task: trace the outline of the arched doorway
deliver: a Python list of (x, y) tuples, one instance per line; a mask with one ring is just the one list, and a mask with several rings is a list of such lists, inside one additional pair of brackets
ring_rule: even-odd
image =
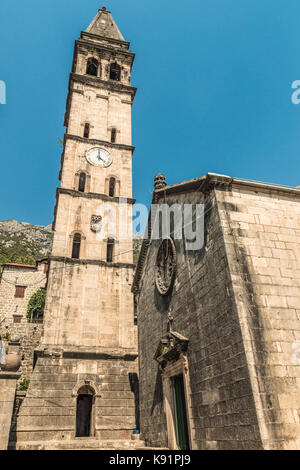
[(95, 393), (93, 389), (89, 386), (83, 386), (78, 390), (76, 406), (76, 437), (89, 437), (94, 435), (94, 413)]

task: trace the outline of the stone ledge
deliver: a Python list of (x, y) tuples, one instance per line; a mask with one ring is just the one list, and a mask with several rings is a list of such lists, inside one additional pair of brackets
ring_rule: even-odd
[(51, 261), (55, 261), (76, 265), (86, 265), (90, 264), (93, 265), (97, 265), (105, 267), (118, 268), (122, 268), (135, 269), (135, 264), (117, 262), (119, 263), (110, 263), (102, 260), (82, 259), (76, 259), (64, 257), (56, 256), (50, 256), (49, 259)]
[(103, 350), (92, 347), (90, 348), (82, 348), (80, 351), (80, 347), (73, 349), (75, 347), (60, 347), (57, 345), (48, 345), (46, 346), (41, 346), (35, 350), (36, 354), (41, 357), (53, 357), (62, 358), (76, 359), (103, 360), (109, 360), (107, 359), (115, 360), (134, 361), (138, 356), (138, 351), (133, 349), (126, 351), (118, 349), (114, 350)]
[(135, 148), (134, 146), (125, 144), (117, 143), (112, 143), (107, 141), (96, 139), (90, 138), (86, 138), (79, 136), (78, 136), (71, 134), (67, 134), (66, 132), (65, 136), (65, 140), (69, 140), (67, 139), (78, 141), (82, 143), (107, 146), (111, 148), (115, 148), (123, 150), (126, 150), (134, 152)]
[(19, 372), (14, 372), (4, 371), (0, 370), (0, 380), (3, 379), (13, 379), (17, 380), (21, 377), (21, 373)]

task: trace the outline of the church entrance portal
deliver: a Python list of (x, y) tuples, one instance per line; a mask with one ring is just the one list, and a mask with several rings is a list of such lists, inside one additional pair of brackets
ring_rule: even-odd
[(176, 420), (176, 431), (177, 443), (180, 450), (189, 450), (189, 434), (187, 416), (187, 412), (185, 395), (183, 374), (181, 374), (173, 377), (174, 397), (175, 410)]

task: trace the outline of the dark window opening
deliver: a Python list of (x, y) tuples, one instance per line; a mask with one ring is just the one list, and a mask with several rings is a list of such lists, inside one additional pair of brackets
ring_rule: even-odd
[(31, 318), (31, 322), (34, 323), (43, 323), (43, 317), (44, 313), (43, 310), (38, 310), (36, 311), (35, 311)]
[(93, 76), (97, 76), (98, 64), (98, 62), (94, 59), (88, 61), (86, 70), (86, 74)]
[(25, 291), (26, 287), (22, 286), (16, 286), (15, 293), (15, 298), (24, 298), (25, 294)]
[(86, 123), (84, 127), (84, 138), (89, 138), (90, 132), (90, 124), (88, 123)]
[(22, 317), (22, 315), (13, 315), (13, 322), (16, 323), (21, 323)]
[(79, 234), (75, 234), (73, 239), (72, 256), (73, 259), (79, 259), (81, 243), (81, 235)]
[(116, 180), (116, 179), (112, 177), (111, 179), (110, 177), (109, 184), (109, 195), (110, 197), (114, 197), (115, 196)]
[(78, 190), (78, 191), (83, 192), (85, 191), (86, 179), (86, 174), (84, 173), (80, 173), (79, 179)]
[(116, 63), (112, 63), (110, 67), (110, 80), (120, 81), (121, 73), (121, 67)]
[(183, 376), (182, 374), (174, 377), (173, 381), (175, 400), (176, 429), (176, 433), (177, 443), (180, 450), (189, 450), (189, 433), (187, 415), (185, 392)]
[(116, 137), (117, 131), (114, 127), (112, 130), (111, 128), (111, 143), (115, 143), (116, 141)]
[(135, 294), (134, 299), (134, 325), (137, 326), (138, 322), (137, 318), (138, 312), (138, 304), (137, 297)]
[(107, 244), (107, 262), (111, 262), (113, 261), (114, 253), (114, 246), (115, 242), (114, 239), (108, 239)]
[(77, 399), (76, 422), (76, 437), (87, 437), (91, 436), (91, 425), (92, 417), (93, 395), (78, 395)]

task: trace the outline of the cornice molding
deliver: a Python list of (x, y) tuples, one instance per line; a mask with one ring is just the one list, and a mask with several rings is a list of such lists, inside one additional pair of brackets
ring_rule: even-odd
[(136, 200), (132, 198), (120, 197), (111, 197), (106, 194), (100, 193), (82, 192), (71, 189), (63, 188), (57, 188), (57, 195), (62, 194), (70, 195), (72, 197), (80, 197), (88, 199), (100, 199), (100, 200), (122, 204), (126, 203), (130, 205), (134, 205), (136, 201)]
[(130, 57), (133, 61), (135, 57), (135, 53), (132, 52), (128, 49), (124, 49), (120, 47), (116, 48), (116, 46), (114, 45), (105, 44), (101, 43), (97, 43), (93, 41), (89, 41), (90, 40), (81, 38), (75, 41), (76, 45), (77, 46), (84, 46), (98, 50), (102, 50), (116, 54), (124, 55), (125, 56)]
[(111, 268), (116, 268), (135, 269), (135, 264), (119, 262), (107, 262), (102, 260), (90, 259), (76, 259), (65, 257), (55, 256), (51, 255), (49, 258), (50, 261), (56, 261), (68, 264), (79, 265), (96, 265)]
[(65, 141), (68, 140), (73, 140), (88, 144), (97, 145), (101, 145), (106, 146), (110, 148), (113, 148), (122, 150), (126, 150), (134, 152), (136, 147), (124, 144), (112, 143), (111, 142), (97, 139), (91, 139), (66, 133), (65, 136)]
[(107, 89), (114, 91), (116, 90), (122, 92), (131, 94), (133, 100), (137, 92), (137, 88), (127, 85), (120, 83), (122, 82), (111, 80), (103, 80), (98, 77), (95, 77), (91, 75), (82, 75), (71, 72), (70, 77), (70, 82), (75, 81), (81, 83), (90, 85), (99, 88), (99, 85)]
[(89, 38), (94, 38), (100, 40), (107, 41), (108, 43), (124, 45), (125, 46), (128, 48), (130, 47), (130, 42), (118, 40), (118, 39), (109, 38), (99, 35), (84, 31), (81, 31), (80, 39), (84, 39), (84, 36), (91, 37)]

